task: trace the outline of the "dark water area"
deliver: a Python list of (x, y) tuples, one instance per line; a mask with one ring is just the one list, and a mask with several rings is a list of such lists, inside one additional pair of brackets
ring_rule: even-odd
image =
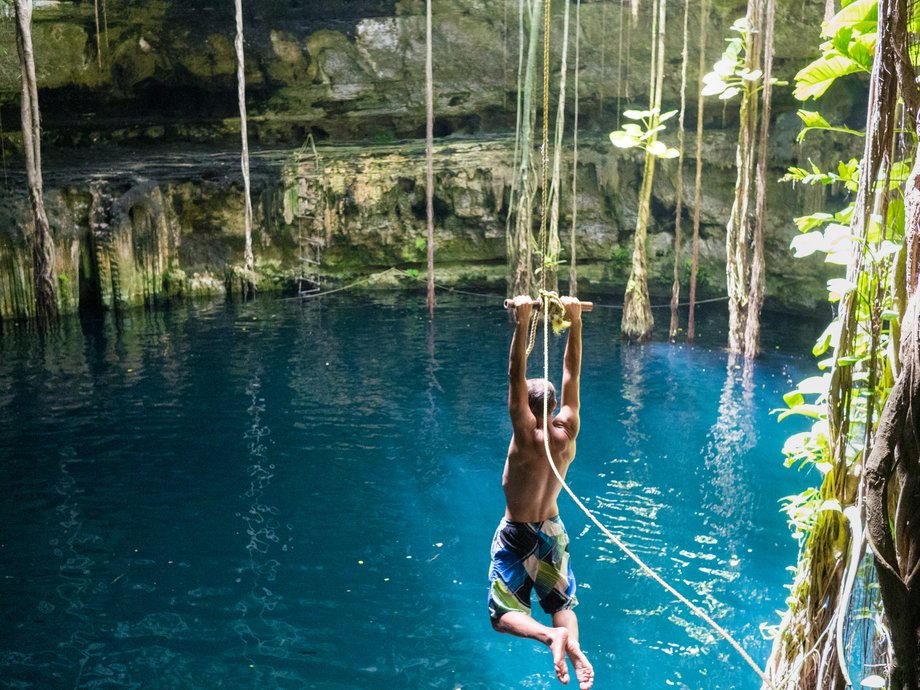
[[(417, 296), (346, 296), (308, 302), (285, 300), (190, 305), (91, 321), (70, 320), (45, 344), (8, 323), (0, 338), (0, 464), (5, 482), (0, 507), (0, 688), (129, 688), (504, 689), (557, 687), (547, 649), (491, 631), (486, 605), (490, 539), (503, 510), (500, 476), (510, 433), (505, 403), (509, 320), (493, 301), (443, 296), (433, 324)], [(770, 647), (758, 625), (776, 620), (796, 551), (777, 502), (813, 479), (782, 467), (782, 440), (803, 426), (769, 415), (793, 383), (814, 371), (809, 346), (824, 325), (816, 320), (772, 318), (765, 326), (766, 352), (746, 378), (722, 349), (722, 304), (703, 313), (700, 344), (628, 346), (618, 340), (619, 311), (599, 308), (585, 317), (581, 436), (569, 480), (574, 490), (614, 533), (734, 635), (762, 665)], [(596, 687), (759, 688), (758, 679), (733, 651), (611, 545), (565, 496), (559, 499), (571, 538), (583, 649), (596, 666)], [(554, 339), (549, 350), (558, 382), (563, 340)], [(531, 374), (540, 374), (540, 348), (531, 359)]]

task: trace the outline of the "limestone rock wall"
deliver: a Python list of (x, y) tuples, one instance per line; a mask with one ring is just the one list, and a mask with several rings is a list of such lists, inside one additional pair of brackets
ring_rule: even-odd
[[(65, 0), (41, 3), (34, 26), (45, 149), (47, 203), (55, 237), (63, 307), (143, 304), (180, 294), (234, 289), (243, 243), (232, 3), (203, 0), (125, 0), (109, 2), (97, 37), (92, 2)], [(291, 288), (305, 271), (305, 247), (318, 251), (320, 278), (342, 282), (393, 265), (419, 271), (425, 256), (425, 175), (420, 139), (424, 130), (424, 2), (420, 0), (244, 0), (250, 128), (255, 154), (255, 249), (262, 289)], [(509, 0), (434, 0), (437, 255), (439, 279), (455, 285), (480, 286), (505, 280), (505, 231), (516, 102), (519, 38), (518, 4)], [(584, 0), (581, 4), (580, 135), (577, 254), (583, 289), (622, 291), (627, 272), (642, 164), (635, 154), (614, 149), (606, 139), (622, 109), (645, 103), (649, 54), (647, 2), (633, 19), (628, 2)], [(812, 304), (823, 297), (826, 272), (817, 262), (792, 261), (787, 250), (794, 216), (823, 207), (825, 192), (774, 184), (786, 167), (813, 158), (820, 166), (852, 155), (845, 142), (808, 148), (795, 144), (797, 104), (780, 88), (775, 108), (767, 237), (769, 298), (786, 306)], [(723, 240), (734, 185), (735, 106), (714, 101), (706, 115), (701, 284), (705, 296), (724, 291)], [(32, 307), (28, 209), (23, 181), (13, 172), (0, 192), (0, 319), (28, 314)], [(656, 174), (649, 242), (651, 290), (660, 297), (668, 293), (673, 259), (674, 163), (664, 163)], [(823, 5), (780, 0), (776, 73), (787, 79), (814, 54)], [(18, 170), (18, 80), (12, 22), (0, 22), (0, 145), (11, 171)], [(830, 91), (820, 108), (835, 121), (861, 127), (863, 94), (849, 86)], [(743, 13), (742, 1), (718, 0), (706, 28), (713, 63), (731, 22)], [(671, 74), (678, 74), (682, 2), (673, 0), (668, 48)], [(554, 3), (553, 62), (560, 62), (562, 3)], [(568, 246), (571, 199), (563, 198), (562, 240)], [(666, 82), (666, 107), (677, 106), (677, 79)], [(684, 236), (689, 235), (692, 210), (685, 201)], [(309, 136), (318, 143), (318, 158), (304, 143)], [(687, 173), (684, 198), (689, 199), (692, 174)], [(690, 83), (695, 84), (695, 61), (691, 61)], [(696, 128), (692, 108), (686, 127)]]
[[(424, 271), (426, 252), (425, 160), (423, 146), (320, 149), (317, 155), (302, 155), (286, 168), (283, 215), (303, 233), (322, 242), (325, 270), (335, 276), (350, 278), (367, 271), (400, 264)], [(436, 274), (445, 281), (475, 285), (506, 279), (505, 221), (512, 177), (513, 140), (499, 140), (442, 142), (435, 149)], [(605, 139), (588, 139), (579, 149), (576, 250), (581, 289), (621, 293), (627, 281), (643, 159), (634, 152), (613, 151)], [(822, 294), (829, 272), (819, 261), (791, 261), (788, 246), (797, 231), (788, 214), (789, 206), (802, 202), (788, 184), (770, 183), (767, 227), (768, 296), (774, 305), (792, 308), (811, 305)], [(724, 226), (735, 180), (734, 169), (719, 152), (732, 146), (719, 135), (709, 137), (701, 211), (700, 291), (703, 296), (724, 295)], [(654, 189), (648, 245), (652, 294), (663, 300), (669, 295), (674, 256), (675, 166), (667, 162), (660, 166)], [(560, 226), (564, 264), (561, 276), (565, 281), (571, 230), (571, 196), (563, 193)], [(685, 201), (682, 250), (684, 277), (688, 279), (692, 214)], [(684, 200), (693, 198), (693, 175), (684, 174)], [(563, 165), (562, 179), (571, 179), (571, 158)], [(812, 203), (824, 203), (821, 197), (812, 197)]]
[[(231, 156), (207, 156), (184, 175), (176, 175), (166, 160), (149, 161), (130, 175), (98, 174), (48, 189), (47, 202), (57, 249), (57, 267), (64, 308), (121, 307), (152, 303), (185, 294), (220, 293), (236, 289), (243, 254), (242, 195)], [(345, 283), (394, 266), (424, 274), (426, 224), (424, 148), (418, 143), (380, 146), (320, 147), (283, 157), (265, 156), (254, 159), (254, 248), (260, 290), (294, 290), (307, 269), (303, 259), (311, 248), (318, 249), (318, 279), (327, 286)], [(512, 176), (512, 139), (442, 141), (435, 149), (436, 274), (438, 282), (460, 287), (501, 289), (506, 276), (505, 220)], [(627, 279), (642, 162), (636, 153), (615, 151), (602, 139), (586, 140), (579, 150), (577, 253), (581, 290), (621, 293)], [(776, 307), (808, 307), (822, 294), (829, 272), (818, 260), (790, 261), (787, 245), (796, 231), (789, 219), (789, 207), (802, 201), (789, 185), (771, 184), (767, 230), (768, 297)], [(734, 170), (718, 152), (731, 146), (714, 135), (709, 141), (701, 215), (700, 297), (724, 295), (724, 222), (734, 183)], [(0, 243), (0, 319), (28, 315), (32, 310), (28, 202), (22, 189), (0, 195), (0, 224), (8, 229)], [(656, 176), (648, 243), (652, 295), (667, 302), (673, 265), (675, 166), (664, 163)], [(563, 194), (560, 225), (564, 261), (568, 265), (572, 198)], [(685, 208), (683, 270), (689, 272), (690, 211)], [(685, 199), (692, 195), (692, 176), (685, 175)], [(571, 160), (564, 161), (563, 177), (571, 176)]]
[[(92, 2), (64, 0), (43, 3), (35, 13), (36, 57), (47, 139), (60, 145), (93, 145), (102, 141), (217, 140), (232, 142), (237, 119), (233, 4), (208, 0), (123, 0), (106, 3), (98, 38)], [(418, 137), (424, 132), (424, 2), (420, 0), (322, 0), (262, 0), (244, 2), (249, 106), (254, 139), (300, 146), (309, 131), (336, 144), (356, 139)], [(521, 21), (514, 0), (435, 0), (433, 41), (435, 97), (438, 133), (501, 134), (514, 128)], [(580, 96), (582, 127), (605, 133), (616, 125), (619, 110), (647, 103), (650, 3), (639, 3), (636, 17), (620, 0), (581, 2)], [(779, 0), (776, 72), (787, 79), (816, 52), (823, 4)], [(0, 22), (0, 98), (5, 122), (15, 122), (19, 89), (12, 22)], [(745, 13), (742, 0), (715, 1), (707, 24), (710, 64), (716, 60), (732, 22)], [(668, 40), (669, 75), (679, 74), (683, 2), (671, 1)], [(552, 61), (561, 64), (563, 3), (553, 3)], [(668, 107), (678, 104), (678, 78), (666, 81), (665, 101)], [(690, 105), (695, 104), (696, 60), (689, 67)], [(796, 106), (781, 89), (776, 94), (778, 111)], [(836, 96), (842, 111), (853, 104), (848, 93)], [(690, 16), (693, 37), (698, 34), (698, 17)], [(710, 126), (723, 127), (719, 118), (711, 118)]]

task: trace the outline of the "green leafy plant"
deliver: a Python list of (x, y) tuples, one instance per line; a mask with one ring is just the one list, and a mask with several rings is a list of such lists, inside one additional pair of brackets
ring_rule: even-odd
[(656, 108), (648, 110), (625, 110), (622, 115), (633, 122), (624, 124), (622, 128), (610, 133), (610, 140), (617, 148), (640, 148), (657, 157), (666, 159), (679, 157), (679, 152), (676, 148), (670, 147), (658, 139), (658, 135), (667, 128), (663, 123), (677, 114), (676, 110), (660, 113), (660, 109)]
[(861, 72), (867, 73), (871, 72), (877, 37), (877, 0), (857, 0), (842, 8), (833, 18), (822, 27), (822, 36), (829, 39), (820, 45), (822, 56), (796, 73), (794, 94), (797, 99), (804, 101), (810, 98), (818, 99), (840, 77)]
[(763, 76), (763, 72), (759, 70), (747, 70), (746, 65), (746, 52), (749, 35), (746, 18), (740, 18), (734, 22), (731, 28), (737, 35), (725, 39), (728, 45), (720, 58), (715, 64), (712, 71), (703, 76), (702, 96), (717, 96), (722, 100), (727, 100), (756, 84)]
[(816, 130), (833, 131), (863, 137), (864, 133), (852, 129), (844, 126), (833, 126), (818, 112), (801, 109), (796, 112), (805, 125), (797, 136), (797, 142), (801, 143), (808, 132)]

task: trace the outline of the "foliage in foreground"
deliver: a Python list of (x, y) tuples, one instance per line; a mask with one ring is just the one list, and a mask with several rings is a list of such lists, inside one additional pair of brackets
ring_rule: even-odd
[[(827, 263), (849, 267), (845, 275), (828, 281), (828, 300), (836, 306), (836, 317), (818, 339), (813, 350), (822, 374), (807, 378), (785, 396), (786, 408), (779, 412), (780, 419), (796, 414), (812, 420), (811, 430), (788, 437), (784, 450), (787, 465), (817, 470), (822, 478), (820, 486), (786, 498), (784, 507), (800, 550), (783, 621), (772, 629), (775, 638), (769, 671), (776, 687), (836, 688), (854, 684), (847, 667), (857, 666), (856, 685), (883, 687), (888, 683), (875, 673), (862, 678), (865, 663), (883, 655), (872, 646), (888, 636), (888, 621), (881, 609), (871, 570), (863, 566), (866, 543), (860, 482), (878, 420), (898, 373), (900, 329), (905, 307), (905, 187), (912, 164), (915, 144), (904, 155), (876, 130), (863, 160), (840, 161), (833, 171), (822, 170), (816, 165), (790, 169), (785, 181), (837, 188), (850, 202), (833, 213), (815, 213), (794, 219), (801, 233), (791, 244), (796, 257), (823, 254)], [(838, 78), (868, 72), (877, 80), (875, 50), (878, 39), (878, 3), (861, 0), (847, 4), (825, 27), (821, 57), (797, 73), (795, 94), (799, 99), (819, 98)], [(817, 111), (800, 110), (804, 127), (798, 139), (820, 130), (859, 135), (850, 128), (830, 123)], [(849, 609), (859, 579), (868, 580), (869, 603), (860, 611)], [(847, 659), (855, 631), (866, 641), (865, 659)], [(886, 153), (878, 156), (879, 140)], [(870, 102), (870, 125), (875, 114)]]

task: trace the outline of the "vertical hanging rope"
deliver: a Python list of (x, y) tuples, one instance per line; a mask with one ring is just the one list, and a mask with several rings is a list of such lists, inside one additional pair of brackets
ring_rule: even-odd
[(96, 35), (97, 55), (98, 66), (101, 70), (103, 64), (100, 19), (99, 10), (99, 0), (95, 0), (94, 4), (95, 22)]
[(687, 334), (688, 341), (692, 342), (695, 337), (695, 313), (697, 280), (699, 257), (701, 191), (702, 183), (702, 164), (704, 97), (702, 93), (703, 86), (701, 77), (705, 74), (706, 62), (706, 23), (708, 16), (708, 0), (701, 0), (699, 28), (699, 49), (697, 119), (695, 159), (696, 163), (694, 189), (694, 204), (691, 272), (689, 290), (689, 308)]
[(244, 187), (244, 215), (245, 239), (244, 260), (246, 276), (244, 281), (246, 294), (249, 298), (254, 291), (254, 261), (252, 245), (252, 220), (253, 214), (250, 189), (250, 180), (247, 115), (246, 111), (244, 50), (242, 0), (235, 0), (236, 18), (236, 28), (235, 45), (237, 60), (238, 97), (240, 114), (241, 150), (241, 165)]
[(545, 0), (544, 11), (543, 89), (543, 121), (541, 154), (542, 162), (540, 239), (541, 255), (541, 281), (542, 291), (547, 289), (547, 252), (548, 248), (547, 233), (548, 179), (549, 157), (548, 145), (549, 113), (549, 83), (550, 61), (550, 26), (551, 0)]
[(432, 20), (432, 0), (426, 0), (426, 65), (425, 69), (426, 83), (426, 189), (427, 223), (427, 304), (429, 315), (433, 315), (436, 302), (434, 280), (434, 210), (433, 206), (434, 184), (433, 159), (433, 119), (434, 115), (433, 94)]
[(678, 148), (679, 154), (677, 162), (675, 219), (674, 252), (673, 277), (671, 301), (671, 320), (669, 330), (669, 334), (672, 341), (676, 338), (679, 327), (679, 316), (678, 309), (680, 290), (680, 263), (683, 193), (683, 171), (685, 140), (685, 124), (688, 48), (688, 34), (689, 0), (685, 0), (684, 5), (680, 95), (680, 108), (678, 120)]
[(560, 207), (562, 196), (562, 157), (564, 149), (565, 105), (567, 90), (568, 57), (570, 24), (570, 2), (564, 5), (563, 16), (562, 43), (559, 74), (555, 128), (552, 147), (553, 157), (549, 189), (549, 208), (547, 256), (551, 260), (547, 268), (548, 273), (547, 284), (550, 290), (558, 291), (558, 274), (560, 262), (558, 259), (561, 252), (560, 229)]

